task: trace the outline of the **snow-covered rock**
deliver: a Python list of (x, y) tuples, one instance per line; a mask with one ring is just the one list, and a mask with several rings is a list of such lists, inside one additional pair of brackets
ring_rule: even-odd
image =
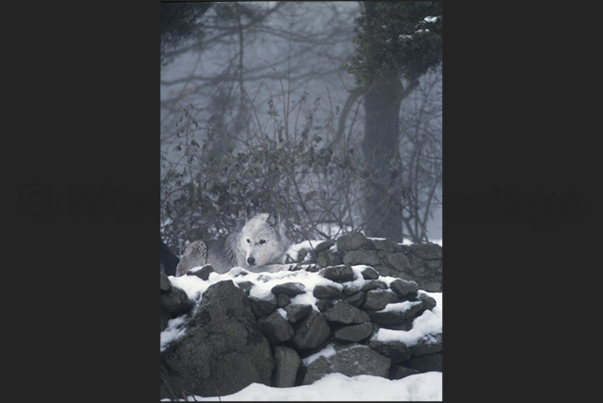
[[(314, 382), (331, 373), (341, 373), (348, 376), (379, 376), (394, 380), (432, 371), (441, 371), (442, 337), (442, 293), (422, 291), (416, 282), (384, 275), (366, 264), (352, 265), (340, 264), (314, 272), (299, 271), (268, 273), (251, 273), (239, 268), (220, 274), (205, 270), (182, 277), (162, 277), (160, 284), (162, 300), (161, 366), (162, 398), (180, 398), (184, 395), (217, 396), (236, 392), (255, 381), (269, 386), (290, 387)], [(351, 235), (342, 244), (331, 242), (323, 246), (322, 253), (349, 249), (357, 246), (378, 253), (398, 250), (398, 245), (383, 241), (377, 243), (360, 235)], [(433, 255), (432, 251), (428, 248), (421, 251)]]
[[(246, 294), (230, 280), (218, 282), (208, 287), (197, 309), (187, 318), (181, 317), (179, 330), (175, 331), (170, 326), (161, 334), (162, 348), (160, 356), (161, 398), (179, 398), (192, 393), (205, 396), (232, 394), (255, 382), (270, 385), (275, 364), (269, 341), (262, 333), (251, 310)], [(164, 338), (166, 332), (170, 333)]]
[(338, 344), (334, 345), (335, 354), (328, 356), (322, 356), (308, 366), (302, 383), (303, 385), (310, 384), (320, 379), (327, 374), (334, 373), (340, 373), (347, 376), (368, 375), (387, 377), (391, 363), (390, 359), (380, 354), (366, 345), (356, 343), (350, 344)]
[(294, 261), (306, 263), (317, 263), (320, 267), (350, 265), (364, 265), (371, 266), (380, 276), (388, 276), (416, 282), (421, 289), (432, 292), (442, 292), (442, 249), (441, 242), (437, 243), (425, 244), (397, 243), (383, 238), (368, 238), (359, 232), (352, 232), (341, 236), (335, 241), (306, 241), (292, 247), (288, 253)]

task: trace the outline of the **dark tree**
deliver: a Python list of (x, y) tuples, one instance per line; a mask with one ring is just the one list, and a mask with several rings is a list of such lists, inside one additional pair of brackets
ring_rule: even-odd
[(212, 5), (214, 3), (208, 2), (182, 3), (168, 3), (162, 2), (160, 5), (160, 44), (161, 64), (164, 64), (168, 58), (166, 57), (167, 49), (179, 46), (183, 41), (188, 39), (202, 36), (202, 26), (198, 21)]
[(364, 103), (366, 115), (363, 151), (366, 162), (365, 214), (367, 218), (366, 233), (370, 236), (380, 236), (402, 242), (402, 216), (405, 185), (402, 180), (402, 167), (399, 150), (400, 141), (399, 115), (401, 102), (418, 84), (419, 77), (441, 63), (442, 2), (375, 2), (365, 1), (363, 16), (356, 20), (359, 26), (355, 40), (357, 55), (348, 66), (348, 71), (353, 74), (365, 93)]

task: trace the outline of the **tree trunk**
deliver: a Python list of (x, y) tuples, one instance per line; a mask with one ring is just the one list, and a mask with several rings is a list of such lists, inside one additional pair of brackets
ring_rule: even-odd
[(368, 236), (383, 237), (402, 243), (402, 171), (399, 149), (399, 114), (403, 91), (401, 82), (397, 80), (392, 82), (374, 84), (366, 94), (364, 102), (366, 114), (365, 129), (365, 134), (362, 146), (367, 166), (366, 172), (367, 186), (365, 193), (365, 202), (366, 232)]

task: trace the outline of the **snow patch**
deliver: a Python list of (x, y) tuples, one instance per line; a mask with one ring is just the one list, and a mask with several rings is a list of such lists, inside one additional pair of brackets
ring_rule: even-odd
[[(296, 300), (296, 303), (308, 303), (315, 306), (316, 300), (312, 294), (315, 287), (318, 285), (336, 284), (330, 280), (311, 272), (301, 271), (289, 272), (291, 271), (283, 271), (272, 273), (250, 273), (243, 277), (241, 281), (250, 281), (254, 283), (249, 295), (255, 298), (268, 298), (272, 293), (272, 288), (277, 285), (289, 282), (300, 282), (304, 284), (306, 293), (298, 295), (291, 300)], [(304, 298), (305, 295), (309, 295), (311, 298)]]
[(323, 357), (328, 358), (336, 354), (336, 350), (334, 349), (334, 345), (335, 344), (331, 343), (324, 348), (318, 352), (307, 357), (302, 360), (304, 366), (306, 366), (306, 367), (315, 361), (322, 356)]
[[(375, 334), (373, 335), (371, 339), (384, 342), (393, 341), (399, 341), (409, 346), (415, 345), (422, 339), (428, 342), (433, 342), (438, 334), (442, 333), (442, 293), (432, 293), (419, 290), (419, 293), (423, 293), (428, 295), (435, 299), (437, 304), (432, 310), (426, 310), (422, 315), (415, 318), (411, 329), (407, 331), (401, 330), (394, 330), (382, 328)], [(397, 304), (387, 304), (394, 305), (394, 308), (401, 307), (402, 302)]]
[(283, 319), (288, 320), (288, 315), (286, 311), (282, 308), (278, 308), (277, 311), (281, 316)]
[[(368, 401), (407, 400), (442, 401), (442, 372), (429, 372), (409, 376), (399, 380), (391, 380), (375, 376), (363, 375), (350, 377), (337, 373), (327, 375), (310, 385), (287, 388), (277, 388), (255, 383), (234, 394), (220, 397), (188, 397), (200, 401), (250, 401), (254, 400), (275, 401)], [(232, 280), (236, 285), (245, 281), (251, 281), (254, 285), (250, 291), (250, 297), (265, 298), (271, 294), (271, 290), (275, 285), (290, 282), (300, 282), (304, 284), (306, 292), (290, 299), (292, 304), (308, 304), (318, 311), (313, 291), (317, 285), (329, 285), (342, 288), (342, 284), (334, 282), (314, 273), (304, 272), (248, 273), (243, 276), (241, 270), (232, 270), (226, 274), (211, 273), (206, 282), (196, 276), (168, 277), (173, 286), (183, 289), (189, 298), (196, 301), (195, 311), (197, 309), (204, 293), (210, 286), (220, 281)], [(410, 346), (422, 340), (429, 342), (436, 340), (436, 336), (442, 333), (442, 293), (418, 290), (419, 295), (425, 294), (435, 299), (437, 304), (432, 310), (427, 310), (413, 321), (413, 327), (410, 331), (380, 329), (372, 338), (382, 341), (398, 340)], [(170, 343), (184, 336), (189, 315), (182, 315), (169, 321), (167, 328), (160, 334), (160, 351), (164, 351)], [(322, 356), (327, 358), (337, 353), (333, 344), (329, 344), (324, 349), (302, 360), (306, 367)], [(344, 284), (349, 287), (360, 288), (366, 283), (361, 273), (368, 265), (352, 265), (355, 279)], [(388, 304), (383, 311), (394, 310), (405, 311), (417, 302), (406, 302)], [(382, 276), (379, 279), (389, 285), (398, 278)], [(286, 319), (286, 312), (279, 307), (278, 312)]]
[(203, 280), (195, 275), (185, 275), (180, 277), (168, 276), (168, 278), (172, 285), (180, 288), (185, 291), (189, 299), (199, 302), (202, 294), (207, 290), (211, 284)]
[[(442, 401), (442, 372), (428, 372), (413, 375), (397, 380), (391, 380), (377, 376), (365, 375), (349, 377), (339, 373), (328, 374), (312, 384), (288, 388), (271, 387), (258, 383), (254, 383), (234, 394), (218, 397), (206, 397), (194, 396), (194, 401), (333, 401)], [(161, 401), (168, 401), (168, 398)]]
[(387, 304), (385, 308), (377, 312), (387, 312), (391, 311), (404, 312), (408, 311), (410, 308), (421, 303), (420, 301), (406, 301), (402, 302), (396, 303), (391, 303)]
[(287, 254), (294, 262), (297, 261), (299, 253), (302, 249), (312, 249), (324, 240), (307, 240), (290, 246), (288, 250), (287, 249)]
[(160, 351), (164, 351), (168, 344), (180, 338), (185, 334), (186, 330), (185, 326), (184, 326), (187, 321), (186, 314), (175, 318), (168, 321), (168, 326), (160, 334)]
[[(407, 245), (409, 246), (415, 244), (414, 242), (407, 238), (403, 238), (403, 242), (397, 244), (400, 245)], [(443, 246), (443, 239), (439, 238), (441, 239), (434, 238), (429, 240), (430, 243), (439, 244), (437, 245)]]

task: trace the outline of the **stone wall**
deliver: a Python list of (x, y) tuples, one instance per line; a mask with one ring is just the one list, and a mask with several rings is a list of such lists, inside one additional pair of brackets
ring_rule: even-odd
[[(425, 267), (438, 256), (441, 273), (441, 254), (432, 252), (439, 249), (403, 248), (391, 242), (367, 239), (359, 234), (350, 234), (329, 245), (323, 245), (315, 249), (318, 263), (326, 267), (315, 273), (301, 272), (287, 274), (286, 280), (270, 288), (270, 292), (258, 298), (252, 290), (269, 280), (273, 274), (252, 274), (243, 270), (223, 275), (212, 274), (211, 266), (189, 273), (204, 291), (194, 297), (172, 283), (168, 277), (160, 272), (160, 328), (163, 336), (174, 332), (183, 334), (162, 348), (160, 370), (161, 398), (182, 398), (189, 395), (220, 396), (234, 393), (255, 382), (278, 387), (287, 387), (309, 384), (329, 373), (338, 372), (348, 376), (365, 374), (397, 379), (420, 372), (441, 371), (442, 334), (436, 333), (411, 343), (374, 337), (380, 329), (411, 330), (415, 318), (436, 307), (436, 300), (420, 290), (417, 282), (401, 278), (391, 279), (393, 273), (414, 275), (414, 267)], [(364, 265), (368, 259), (375, 265)], [(329, 264), (341, 260), (341, 264)]]
[(336, 240), (329, 240), (321, 242), (314, 247), (314, 251), (307, 249), (300, 251), (297, 261), (316, 263), (322, 267), (342, 264), (357, 265), (361, 264), (372, 266), (380, 275), (395, 277), (416, 282), (422, 290), (433, 292), (442, 292), (442, 246), (435, 244), (422, 244), (402, 245), (386, 239), (367, 238), (358, 231), (341, 236)]

